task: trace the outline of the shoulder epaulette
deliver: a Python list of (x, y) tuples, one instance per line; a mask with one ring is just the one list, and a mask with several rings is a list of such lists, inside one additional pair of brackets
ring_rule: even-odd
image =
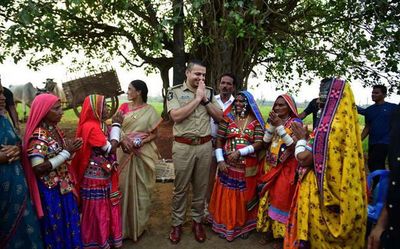
[(168, 90), (170, 90), (182, 87), (184, 85), (182, 84), (177, 84), (179, 85), (175, 85), (173, 86), (168, 88)]
[(211, 99), (214, 95), (214, 89), (212, 87), (206, 86), (206, 89), (210, 90), (210, 94), (209, 99)]

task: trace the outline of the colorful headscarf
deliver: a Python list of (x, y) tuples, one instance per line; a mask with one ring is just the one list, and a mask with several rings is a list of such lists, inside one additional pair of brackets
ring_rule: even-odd
[(105, 145), (107, 141), (106, 132), (106, 126), (102, 119), (102, 115), (104, 111), (104, 96), (94, 94), (86, 97), (83, 103), (78, 126), (77, 129), (76, 137), (81, 137), (83, 141), (82, 147), (76, 154), (71, 164), (76, 174), (78, 192), (79, 194), (79, 186), (88, 165), (89, 160), (91, 153), (93, 147), (101, 147)]
[[(257, 104), (254, 98), (250, 92), (246, 91), (239, 91), (241, 92), (237, 93), (245, 96), (250, 107), (254, 115), (259, 122), (262, 128), (263, 127), (265, 126), (265, 123)], [(231, 119), (231, 120), (235, 120), (236, 117), (232, 111), (234, 107), (234, 104), (232, 104), (224, 111), (224, 115)]]
[(272, 111), (275, 106), (275, 104), (278, 98), (281, 97), (282, 97), (289, 107), (291, 111), (291, 112), (294, 116), (294, 117), (298, 118), (298, 113), (296, 104), (294, 98), (290, 95), (286, 94), (282, 94), (277, 97), (272, 108)]
[(26, 126), (23, 142), (22, 157), (22, 162), (24, 169), (30, 193), (33, 202), (36, 208), (37, 214), (39, 218), (44, 216), (43, 211), (36, 179), (30, 160), (29, 160), (27, 152), (29, 144), (29, 140), (32, 135), (34, 131), (40, 124), (45, 117), (51, 109), (56, 103), (59, 99), (58, 97), (52, 94), (41, 94), (36, 96), (32, 103)]

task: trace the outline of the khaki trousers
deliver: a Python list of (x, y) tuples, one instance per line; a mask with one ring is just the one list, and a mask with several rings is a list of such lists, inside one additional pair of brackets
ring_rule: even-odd
[(174, 141), (173, 144), (172, 155), (175, 172), (174, 188), (172, 202), (172, 226), (177, 226), (183, 224), (185, 219), (186, 203), (188, 195), (189, 183), (191, 183), (193, 195), (191, 206), (192, 219), (197, 222), (201, 222), (204, 212), (204, 199), (207, 191), (209, 176), (209, 168), (212, 156), (212, 145), (211, 141), (200, 145), (188, 145)]

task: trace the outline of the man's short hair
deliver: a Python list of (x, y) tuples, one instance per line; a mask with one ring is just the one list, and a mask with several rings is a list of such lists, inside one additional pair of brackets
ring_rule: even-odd
[(227, 76), (233, 79), (233, 85), (235, 85), (236, 87), (237, 80), (234, 74), (230, 73), (224, 73), (222, 74), (221, 74), (219, 78), (219, 82), (218, 83), (221, 81), (222, 77)]
[(203, 67), (207, 67), (206, 66), (201, 60), (195, 59), (191, 59), (193, 60), (190, 60), (187, 64), (186, 70), (190, 71), (194, 66), (194, 65), (198, 65)]
[(386, 95), (387, 95), (387, 87), (384, 85), (375, 85), (374, 84), (373, 89), (380, 89), (383, 94)]

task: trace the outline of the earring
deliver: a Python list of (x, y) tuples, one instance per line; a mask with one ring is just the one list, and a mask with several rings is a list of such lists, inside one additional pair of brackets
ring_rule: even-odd
[(242, 118), (245, 117), (247, 109), (247, 107), (246, 109), (247, 105), (244, 105), (244, 106), (240, 114), (240, 115)]

